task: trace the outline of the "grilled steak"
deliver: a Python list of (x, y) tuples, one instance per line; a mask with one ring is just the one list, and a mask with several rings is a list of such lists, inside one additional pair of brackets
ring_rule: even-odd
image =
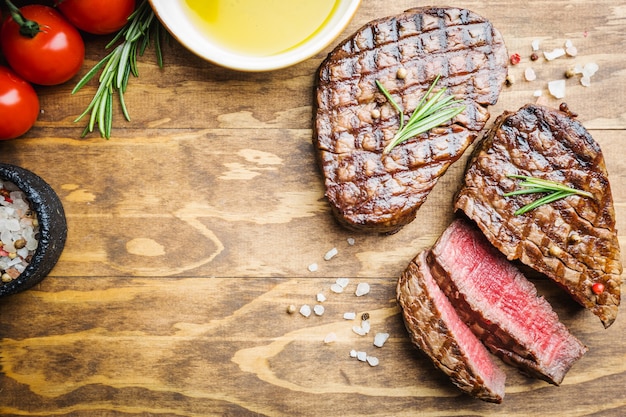
[(412, 341), (416, 346), (429, 356), (433, 363), (447, 375), (455, 385), (468, 394), (489, 402), (500, 403), (504, 396), (505, 374), (494, 362), (489, 353), (467, 326), (462, 322), (449, 301), (435, 282), (426, 263), (426, 252), (422, 252), (411, 262), (397, 283), (397, 298), (402, 310), (403, 319)]
[(477, 227), (466, 220), (456, 219), (441, 235), (427, 259), (433, 276), (442, 290), (450, 300), (461, 318), (492, 352), (510, 364), (516, 366), (526, 374), (540, 378), (558, 386), (574, 362), (586, 352), (586, 347), (566, 329), (545, 299), (538, 297), (534, 285), (502, 254), (488, 242)]
[[(615, 225), (615, 216), (610, 186), (603, 156), (599, 146), (585, 129), (570, 113), (528, 104), (515, 113), (507, 112), (500, 116), (474, 152), (464, 178), (464, 183), (456, 198), (455, 206), (476, 222), (491, 243), (511, 260), (517, 259), (554, 280), (568, 291), (575, 300), (598, 316), (606, 328), (615, 320), (620, 302), (620, 291), (622, 267)], [(516, 210), (542, 196), (533, 194), (504, 197), (504, 194), (518, 189), (520, 180), (509, 178), (506, 174), (517, 174), (556, 181), (577, 189), (590, 192), (594, 198), (575, 195), (539, 207), (522, 215), (514, 215)]]
[[(473, 141), (489, 117), (487, 106), (496, 103), (507, 73), (507, 53), (501, 35), (487, 20), (468, 10), (455, 8), (416, 8), (399, 15), (370, 22), (335, 48), (321, 65), (318, 76), (314, 144), (325, 182), (326, 195), (339, 222), (350, 229), (388, 233), (394, 232), (413, 220), (417, 211), (439, 178)], [(407, 119), (438, 75), (442, 77), (434, 91), (447, 87), (450, 93), (462, 101), (467, 108), (450, 122), (405, 142), (383, 156), (383, 150), (399, 129), (399, 115), (374, 83), (378, 80), (402, 108)]]

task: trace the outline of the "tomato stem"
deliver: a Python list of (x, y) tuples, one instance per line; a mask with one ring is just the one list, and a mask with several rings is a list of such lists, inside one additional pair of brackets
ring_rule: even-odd
[(17, 7), (9, 0), (4, 0), (7, 6), (13, 19), (18, 25), (20, 27), (19, 31), (21, 35), (26, 37), (33, 38), (40, 32), (40, 26), (37, 22), (25, 18)]

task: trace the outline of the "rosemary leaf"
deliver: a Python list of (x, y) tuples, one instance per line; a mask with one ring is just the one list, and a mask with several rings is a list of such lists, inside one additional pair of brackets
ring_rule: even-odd
[(391, 142), (383, 149), (383, 155), (391, 152), (396, 146), (405, 141), (420, 134), (424, 133), (447, 122), (465, 110), (465, 106), (453, 106), (462, 102), (461, 100), (455, 100), (453, 96), (444, 96), (448, 89), (444, 88), (430, 97), (433, 90), (440, 78), (440, 75), (438, 75), (420, 101), (405, 126), (404, 121), (404, 113), (402, 109), (395, 101), (390, 94), (378, 80), (375, 81), (376, 85), (389, 102), (399, 113), (400, 124), (399, 128)]
[(590, 198), (594, 198), (590, 192), (585, 191), (569, 187), (561, 183), (557, 182), (533, 177), (513, 174), (508, 174), (508, 178), (524, 179), (519, 185), (523, 188), (502, 194), (505, 197), (520, 195), (538, 193), (547, 193), (549, 194), (536, 200), (516, 210), (514, 214), (519, 215), (529, 212), (540, 206), (551, 203), (574, 194)]
[(163, 68), (163, 61), (160, 40), (161, 33), (160, 24), (147, 0), (142, 0), (136, 10), (129, 16), (127, 24), (117, 32), (111, 41), (106, 46), (106, 50), (117, 44), (113, 50), (109, 53), (90, 70), (83, 77), (72, 90), (72, 94), (76, 93), (90, 81), (100, 70), (99, 85), (92, 100), (84, 111), (75, 119), (76, 123), (89, 114), (89, 120), (85, 129), (82, 134), (83, 137), (94, 130), (97, 125), (101, 136), (108, 139), (111, 135), (113, 114), (113, 97), (117, 91), (122, 112), (126, 120), (131, 120), (124, 97), (131, 74), (138, 78), (137, 56), (142, 55), (152, 39), (155, 47), (158, 66)]

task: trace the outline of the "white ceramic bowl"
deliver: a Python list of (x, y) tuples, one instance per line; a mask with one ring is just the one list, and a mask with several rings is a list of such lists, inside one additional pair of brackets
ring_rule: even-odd
[(268, 56), (252, 56), (241, 54), (228, 50), (209, 39), (198, 26), (193, 23), (184, 6), (184, 0), (149, 0), (156, 15), (171, 34), (183, 45), (192, 52), (209, 61), (224, 67), (242, 71), (270, 71), (290, 66), (305, 60), (327, 47), (345, 28), (354, 15), (360, 3), (360, 0), (339, 0), (330, 17), (315, 34), (299, 45), (284, 52)]

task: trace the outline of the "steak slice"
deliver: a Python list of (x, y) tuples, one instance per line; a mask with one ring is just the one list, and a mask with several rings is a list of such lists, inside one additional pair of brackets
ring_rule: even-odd
[[(615, 321), (619, 305), (622, 267), (619, 244), (615, 227), (615, 215), (610, 185), (603, 155), (599, 146), (582, 125), (569, 113), (535, 105), (527, 105), (514, 113), (506, 112), (497, 119), (493, 127), (475, 149), (465, 174), (464, 183), (456, 198), (455, 206), (476, 222), (491, 243), (511, 260), (516, 259), (551, 278), (567, 290), (576, 301), (599, 317), (606, 328)], [(535, 194), (507, 197), (502, 194), (518, 189), (519, 180), (509, 178), (506, 174), (516, 174), (552, 180), (593, 194), (594, 198), (572, 196), (539, 207), (522, 215), (514, 215), (516, 210), (542, 196)], [(603, 289), (595, 287), (595, 283), (602, 283)]]
[[(384, 233), (395, 232), (411, 221), (440, 176), (457, 160), (474, 140), (489, 118), (487, 106), (496, 103), (507, 74), (507, 52), (501, 35), (486, 19), (468, 10), (456, 8), (414, 8), (399, 15), (372, 21), (336, 47), (319, 67), (316, 97), (316, 111), (313, 143), (325, 182), (325, 194), (339, 223), (351, 229)], [(379, 80), (403, 110), (407, 120), (438, 74), (442, 77), (434, 91), (445, 87), (467, 108), (448, 123), (407, 141), (383, 156), (383, 150), (399, 129), (399, 115), (374, 83)]]
[(567, 330), (544, 297), (538, 297), (534, 285), (495, 248), (491, 245), (478, 229), (465, 220), (457, 219), (444, 231), (431, 251), (428, 261), (434, 278), (455, 307), (461, 318), (492, 352), (508, 363), (519, 368), (526, 374), (537, 377), (559, 386), (572, 364), (586, 352), (587, 348)]
[(434, 281), (426, 262), (427, 251), (423, 251), (415, 257), (401, 276), (397, 284), (397, 299), (401, 307), (404, 321), (412, 342), (428, 356), (438, 368), (448, 375), (453, 383), (463, 391), (479, 399), (490, 402), (501, 403), (505, 393), (505, 374), (494, 362), (492, 357), (484, 346), (461, 320), (448, 299)]

